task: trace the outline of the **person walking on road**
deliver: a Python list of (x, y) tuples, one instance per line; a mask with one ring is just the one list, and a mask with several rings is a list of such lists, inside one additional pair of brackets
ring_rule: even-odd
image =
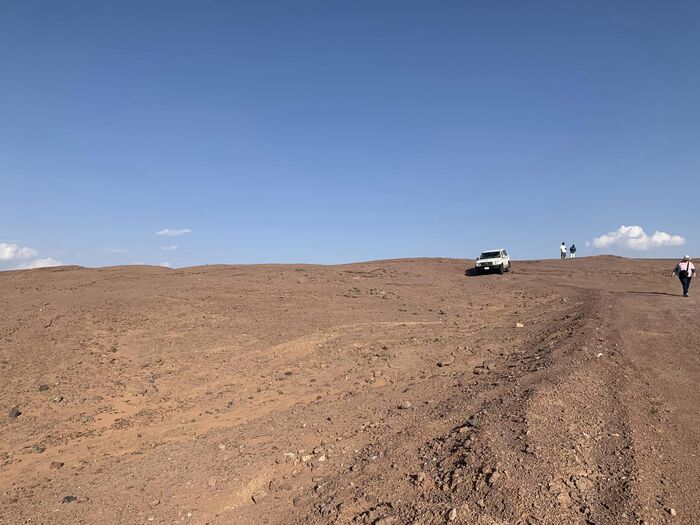
[(683, 289), (683, 297), (689, 297), (689, 287), (693, 276), (695, 275), (696, 271), (695, 267), (691, 261), (691, 257), (689, 255), (685, 255), (682, 261), (677, 264), (673, 272), (673, 276), (678, 276), (681, 282)]
[(571, 247), (569, 248), (570, 258), (575, 258), (576, 254), (576, 248), (575, 243), (572, 243)]
[(567, 250), (565, 242), (562, 242), (560, 248), (560, 255), (562, 260), (566, 258), (566, 256)]

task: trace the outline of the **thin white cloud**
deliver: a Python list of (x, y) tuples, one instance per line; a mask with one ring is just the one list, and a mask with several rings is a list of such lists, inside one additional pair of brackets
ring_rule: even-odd
[(52, 267), (59, 266), (63, 265), (63, 263), (50, 257), (36, 259), (27, 263), (22, 264), (16, 267), (16, 269), (33, 269), (47, 267)]
[(4, 243), (4, 242), (0, 244), (0, 261), (6, 261), (16, 259), (25, 259), (37, 256), (39, 252), (29, 247), (23, 246), (13, 243)]
[(166, 228), (156, 232), (155, 235), (168, 236), (178, 236), (191, 233), (191, 229), (172, 229)]
[(160, 266), (165, 267), (171, 268), (172, 267), (171, 263), (166, 261), (167, 262), (164, 262), (160, 263)]
[(674, 235), (660, 231), (656, 231), (651, 235), (646, 234), (642, 227), (638, 226), (627, 226), (623, 225), (615, 231), (602, 235), (593, 239), (590, 244), (594, 248), (599, 248), (621, 247), (639, 251), (644, 251), (656, 248), (674, 246), (681, 246), (685, 244), (685, 240), (682, 236)]
[(128, 249), (115, 247), (107, 247), (102, 249), (103, 252), (106, 252), (112, 254), (117, 254), (128, 253), (129, 251)]
[(178, 249), (179, 247), (179, 245), (171, 245), (167, 246), (161, 246), (162, 250), (169, 251), (173, 251)]

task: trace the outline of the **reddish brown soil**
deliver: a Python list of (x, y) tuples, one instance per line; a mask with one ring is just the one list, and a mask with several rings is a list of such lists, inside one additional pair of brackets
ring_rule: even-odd
[(617, 524), (700, 523), (700, 339), (697, 297), (681, 298), (679, 282), (669, 276), (673, 262), (602, 257), (515, 263), (512, 275), (465, 276), (468, 261), (437, 259), (387, 261), (341, 266), (214, 266), (172, 270), (150, 267), (60, 268), (0, 273), (0, 523), (317, 524)]

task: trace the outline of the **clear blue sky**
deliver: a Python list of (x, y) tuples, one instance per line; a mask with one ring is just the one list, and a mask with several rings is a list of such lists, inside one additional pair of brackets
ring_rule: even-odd
[[(580, 255), (599, 253), (674, 257), (699, 248), (697, 209), (700, 171), (700, 3), (688, 1), (380, 2), (36, 1), (0, 1), (0, 239), (6, 254), (0, 269), (43, 259), (93, 266), (139, 262), (180, 266), (209, 263), (294, 262), (329, 263), (412, 256), (473, 257), (482, 249), (506, 246), (516, 258), (555, 257), (559, 243), (576, 241)], [(640, 225), (650, 237), (657, 230), (684, 237), (685, 246), (645, 245), (649, 250), (633, 251), (622, 240), (600, 249), (585, 243), (625, 225)], [(154, 235), (164, 228), (192, 230), (180, 236)]]

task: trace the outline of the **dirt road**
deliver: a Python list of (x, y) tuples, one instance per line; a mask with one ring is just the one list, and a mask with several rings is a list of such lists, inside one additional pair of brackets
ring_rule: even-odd
[(0, 524), (10, 523), (377, 524), (700, 524), (700, 335), (696, 321), (697, 297), (680, 298), (678, 281), (669, 277), (673, 262), (597, 257), (572, 260), (517, 262), (513, 274), (472, 277), (464, 274), (468, 261), (444, 259), (395, 260), (339, 266), (212, 266), (173, 270), (152, 267), (62, 268), (0, 273)]

